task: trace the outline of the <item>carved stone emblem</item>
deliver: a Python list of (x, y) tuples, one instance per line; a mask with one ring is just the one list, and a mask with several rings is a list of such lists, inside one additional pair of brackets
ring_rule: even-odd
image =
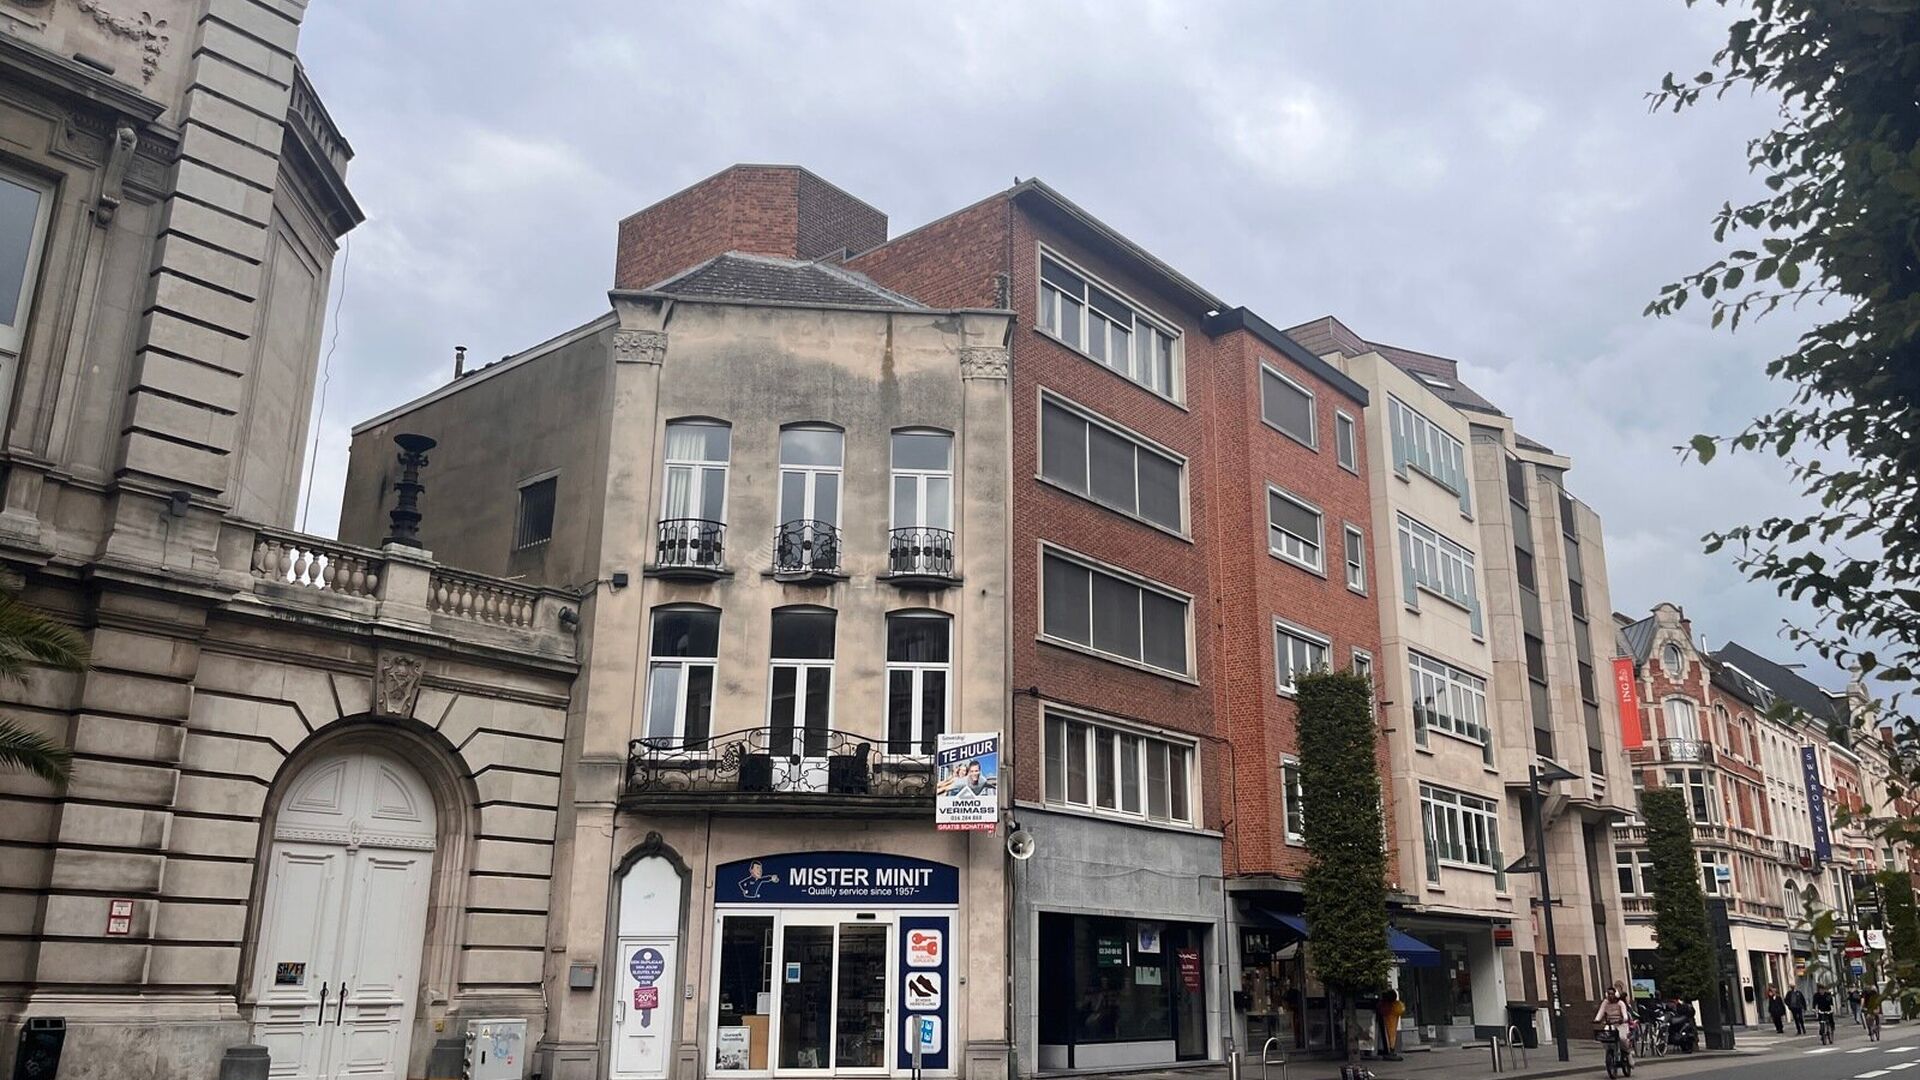
[(1005, 379), (1009, 377), (1010, 361), (1009, 350), (1003, 347), (989, 346), (966, 346), (961, 349), (960, 361), (962, 377), (966, 379)]
[(612, 339), (616, 362), (656, 364), (662, 364), (667, 345), (667, 335), (664, 331), (642, 330), (618, 330)]
[(75, 0), (76, 7), (83, 13), (91, 17), (97, 25), (115, 35), (137, 43), (141, 47), (143, 82), (150, 82), (157, 70), (159, 60), (170, 42), (167, 19), (155, 19), (150, 12), (142, 11), (136, 16), (117, 14), (107, 10), (106, 0)]
[(376, 712), (382, 716), (413, 717), (425, 665), (418, 658), (403, 654), (387, 653), (380, 656), (377, 680)]

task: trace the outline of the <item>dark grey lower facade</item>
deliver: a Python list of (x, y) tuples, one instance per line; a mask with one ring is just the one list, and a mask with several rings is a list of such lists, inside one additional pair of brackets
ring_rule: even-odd
[(1036, 854), (1012, 867), (1014, 1026), (1019, 1075), (1068, 1070), (1097, 1071), (1147, 1065), (1219, 1060), (1225, 1056), (1228, 989), (1221, 978), (1225, 957), (1221, 838), (1217, 833), (1145, 825), (1022, 805), (1014, 816), (1036, 839)]

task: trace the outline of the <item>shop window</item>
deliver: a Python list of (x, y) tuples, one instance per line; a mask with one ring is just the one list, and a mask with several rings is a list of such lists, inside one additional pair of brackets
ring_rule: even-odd
[(951, 618), (933, 613), (888, 614), (887, 618), (888, 726), (888, 753), (930, 755), (936, 750), (938, 737), (945, 729), (950, 700), (951, 648)]
[(773, 916), (727, 915), (722, 919), (720, 962), (713, 979), (716, 988), (718, 1028), (744, 1032), (745, 1037), (715, 1039), (713, 1071), (766, 1070), (769, 1066), (769, 1041), (771, 1028), (772, 962), (774, 943), (774, 920)]
[(771, 664), (768, 727), (768, 746), (774, 754), (796, 754), (809, 759), (826, 756), (831, 718), (833, 664), (836, 617), (832, 610), (788, 608), (772, 612)]
[(1190, 824), (1196, 819), (1191, 799), (1192, 746), (1049, 712), (1046, 722), (1046, 800), (1051, 803), (1160, 822)]
[(1040, 915), (1040, 1012), (1038, 1028), (1043, 1055), (1065, 1051), (1067, 1067), (1088, 1067), (1091, 1063), (1072, 1060), (1072, 1048), (1083, 1045), (1171, 1042), (1176, 1061), (1205, 1058), (1208, 1039), (1203, 928), (1189, 924), (1044, 913)]
[(705, 608), (667, 608), (654, 610), (650, 649), (646, 728), (647, 741), (658, 748), (703, 750), (710, 732), (720, 612)]

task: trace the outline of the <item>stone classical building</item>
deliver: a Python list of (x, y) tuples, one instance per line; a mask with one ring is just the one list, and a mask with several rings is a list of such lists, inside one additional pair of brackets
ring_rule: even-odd
[[(991, 790), (988, 775), (933, 773), (940, 734), (1000, 732), (1007, 712), (1009, 313), (987, 308), (934, 308), (849, 271), (795, 257), (794, 205), (837, 207), (858, 224), (878, 214), (798, 168), (735, 168), (623, 222), (620, 287), (605, 317), (456, 381), (355, 429), (342, 535), (369, 540), (381, 529), (393, 433), (412, 430), (443, 438), (424, 538), (459, 564), (583, 591), (580, 736), (570, 749), (546, 992), (555, 1014), (541, 1047), (552, 1080), (790, 1074), (793, 1070), (907, 1075), (917, 1063), (934, 1076), (1004, 1077), (1008, 1071), (1003, 837), (991, 815), (984, 831), (935, 830), (935, 785)], [(767, 210), (756, 227), (728, 213), (739, 188)], [(480, 444), (459, 433), (516, 425), (511, 442)]]
[(545, 1026), (541, 973), (574, 640), (561, 616), (571, 597), (448, 569), (414, 546), (351, 547), (287, 532), (295, 504), (329, 270), (338, 237), (361, 219), (343, 181), (349, 154), (294, 55), (304, 5), (296, 0), (152, 0), (123, 15), (119, 5), (0, 0), (0, 562), (25, 577), (26, 598), (81, 628), (93, 650), (92, 670), (0, 686), (0, 716), (72, 748), (74, 777), (63, 791), (18, 774), (0, 775), (0, 1073), (39, 1076), (60, 1036), (60, 1077), (109, 1080), (204, 1080), (234, 1046), (261, 1045), (276, 1074), (424, 1076), (436, 1040), (459, 1047), (467, 1018), (515, 1017), (536, 1040)]

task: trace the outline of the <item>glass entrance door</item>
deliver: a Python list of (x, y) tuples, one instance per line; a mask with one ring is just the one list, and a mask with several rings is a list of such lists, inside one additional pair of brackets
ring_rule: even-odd
[(884, 1074), (887, 1070), (892, 1011), (890, 1007), (891, 923), (870, 922), (788, 917), (781, 931), (778, 997), (778, 1074)]

